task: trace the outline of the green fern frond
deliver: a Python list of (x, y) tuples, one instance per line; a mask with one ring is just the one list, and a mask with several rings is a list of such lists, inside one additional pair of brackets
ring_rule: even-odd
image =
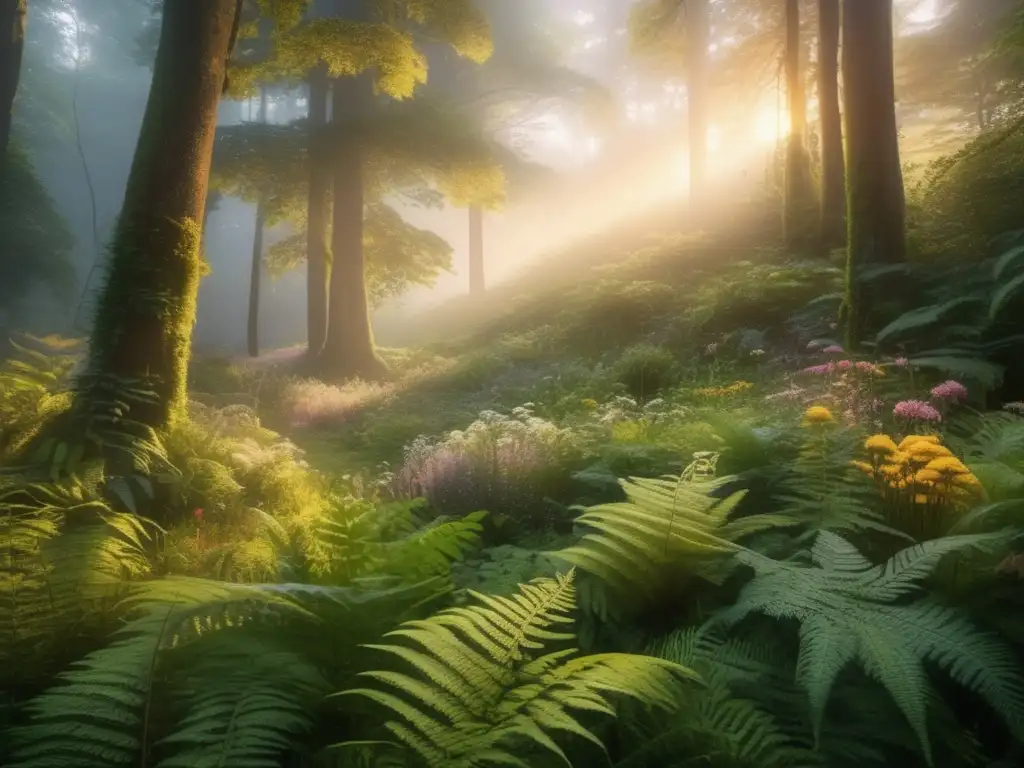
[(927, 761), (933, 763), (927, 728), (930, 689), (923, 662), (935, 662), (959, 683), (981, 695), (1017, 734), (1024, 733), (1024, 686), (1014, 654), (998, 639), (980, 630), (955, 609), (928, 599), (906, 602), (921, 591), (921, 582), (932, 574), (945, 555), (1006, 543), (1006, 534), (945, 537), (900, 552), (882, 566), (872, 566), (857, 557), (851, 546), (833, 533), (820, 532), (812, 552), (813, 568), (775, 561), (747, 549), (736, 554), (738, 561), (755, 569), (755, 578), (744, 587), (735, 605), (720, 612), (720, 620), (732, 625), (755, 611), (779, 619), (796, 619), (800, 624), (800, 647), (797, 665), (797, 678), (808, 694), (815, 737), (820, 737), (824, 713), (836, 679), (847, 664), (855, 662), (885, 687), (912, 727)]
[(384, 671), (362, 673), (382, 686), (343, 692), (375, 701), (402, 720), (385, 724), (392, 735), (432, 768), (465, 768), (488, 765), (528, 765), (522, 753), (537, 749), (568, 764), (568, 757), (552, 736), (568, 732), (598, 745), (601, 741), (577, 719), (572, 710), (610, 715), (615, 712), (611, 696), (625, 696), (655, 707), (673, 707), (678, 699), (680, 680), (696, 680), (696, 674), (674, 663), (651, 657), (616, 654), (570, 658), (575, 652), (571, 648), (544, 653), (548, 643), (569, 641), (574, 636), (556, 629), (572, 623), (569, 613), (575, 608), (574, 573), (538, 580), (522, 586), (518, 595), (508, 598), (472, 594), (484, 605), (447, 610), (430, 619), (408, 623), (388, 636), (405, 642), (372, 646), (399, 659), (411, 667), (412, 673)]
[(111, 644), (88, 655), (59, 677), (60, 682), (25, 705), (30, 721), (11, 730), (10, 739), (14, 748), (9, 768), (109, 768), (144, 763), (156, 725), (152, 720), (164, 652), (222, 629), (239, 626), (264, 618), (276, 618), (284, 614), (308, 616), (296, 603), (283, 595), (250, 587), (191, 579), (164, 579), (141, 585), (122, 607), (136, 616), (114, 635)]
[(742, 491), (719, 502), (707, 494), (715, 485), (704, 483), (687, 483), (677, 479), (633, 479), (621, 483), (629, 501), (591, 507), (577, 519), (577, 524), (592, 529), (576, 545), (551, 554), (596, 576), (612, 588), (635, 596), (637, 592), (650, 591), (666, 580), (675, 578), (680, 570), (719, 580), (724, 574), (721, 569), (736, 548), (735, 542), (745, 536), (794, 524), (792, 519), (776, 515), (756, 515), (729, 522), (729, 515), (743, 497)]

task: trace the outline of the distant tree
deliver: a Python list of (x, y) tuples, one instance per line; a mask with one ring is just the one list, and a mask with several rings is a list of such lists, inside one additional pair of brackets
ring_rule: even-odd
[(805, 85), (805, 74), (802, 59), (800, 0), (785, 0), (785, 48), (784, 63), (789, 121), (789, 129), (786, 138), (784, 196), (784, 232), (787, 246), (795, 250), (808, 250), (817, 239), (814, 224), (817, 220), (815, 193), (811, 159), (807, 143), (807, 99)]
[[(257, 202), (254, 223), (250, 278), (250, 288), (247, 323), (247, 352), (252, 357), (259, 357), (259, 322), (261, 279), (263, 267), (263, 247), (265, 223), (265, 204), (262, 195)], [(267, 87), (260, 88), (258, 122), (266, 125), (268, 101)]]
[(0, 161), (6, 152), (10, 138), (12, 124), (14, 103), (20, 80), (22, 60), (24, 51), (28, 8), (27, 0), (0, 0)]
[(78, 405), (90, 415), (105, 420), (116, 417), (109, 412), (136, 386), (150, 391), (152, 396), (132, 398), (130, 420), (153, 429), (164, 428), (184, 414), (187, 369), (201, 268), (200, 238), (219, 101), (225, 85), (227, 66), (241, 18), (241, 0), (165, 0), (152, 84), (125, 193), (124, 204), (114, 234), (105, 281), (99, 297), (87, 368), (79, 382)]
[(818, 0), (817, 85), (820, 132), (821, 174), (820, 214), (821, 226), (820, 240), (823, 248), (828, 249), (841, 245), (845, 238), (845, 167), (838, 79), (841, 12), (840, 0)]
[(847, 150), (847, 190), (848, 246), (845, 303), (844, 307), (847, 342), (852, 349), (858, 347), (868, 332), (871, 322), (877, 322), (879, 312), (888, 302), (899, 301), (904, 284), (896, 271), (885, 281), (875, 281), (870, 291), (863, 290), (866, 268), (880, 265), (899, 265), (905, 261), (905, 203), (896, 120), (893, 66), (893, 0), (848, 0), (844, 3), (842, 61), (845, 130)]

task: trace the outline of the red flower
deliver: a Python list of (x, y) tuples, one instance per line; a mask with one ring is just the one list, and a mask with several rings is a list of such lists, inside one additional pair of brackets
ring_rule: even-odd
[(194, 518), (198, 523), (203, 521), (204, 510), (201, 508), (196, 508), (193, 513)]

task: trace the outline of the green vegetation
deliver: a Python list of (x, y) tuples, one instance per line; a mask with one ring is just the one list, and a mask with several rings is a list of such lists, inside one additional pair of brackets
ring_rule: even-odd
[[(778, 207), (774, 240), (740, 224), (737, 205), (704, 227), (626, 225), (551, 258), (553, 265), (418, 317), (414, 345), (368, 350), (385, 364), (371, 380), (310, 378), (309, 356), (243, 363), (193, 354), (189, 341), (203, 264), (200, 241), (209, 170), (222, 193), (261, 202), (267, 221), (300, 225), (272, 258), (282, 269), (327, 252), (325, 233), (350, 249), (346, 290), (381, 298), (433, 280), (452, 252), (440, 238), (409, 226), (383, 198), (396, 193), (470, 204), (501, 174), (477, 122), (455, 123), (413, 92), (428, 74), (419, 46), (439, 39), (474, 60), (490, 52), (482, 15), (470, 0), (381, 3), (379, 18), (309, 17), (306, 2), (165, 1), (153, 86), (90, 342), (23, 334), (0, 363), (0, 765), (16, 768), (286, 768), (455, 768), (568, 766), (759, 768), (994, 768), (1024, 761), (1024, 341), (1024, 251), (1010, 196), (1023, 174), (1016, 115), (930, 166), (908, 196), (907, 231), (893, 109), (890, 17), (844, 2), (849, 240), (846, 254), (795, 246)], [(374, 103), (368, 128), (261, 124), (215, 132), (215, 114), (233, 54), (236, 89), (321, 76), (339, 96), (368, 71), (403, 104)], [(49, 202), (20, 155), (8, 153), (0, 183), (22, 185), (27, 209), (50, 213)], [(704, 4), (685, 40), (714, 36), (740, 0)], [(9, 265), (17, 286), (56, 287), (51, 261)], [(680, 15), (679, 3), (657, 0), (633, 16), (634, 33)], [(793, 3), (758, 6), (785, 26), (794, 56), (803, 32)], [(16, 233), (27, 252), (64, 241), (61, 228)], [(802, 212), (829, 246), (835, 201)], [(364, 302), (329, 327), (369, 335)], [(313, 155), (334, 141), (333, 191)], [(684, 56), (688, 76), (704, 77), (704, 48)], [(662, 39), (646, 52), (665, 62)]]

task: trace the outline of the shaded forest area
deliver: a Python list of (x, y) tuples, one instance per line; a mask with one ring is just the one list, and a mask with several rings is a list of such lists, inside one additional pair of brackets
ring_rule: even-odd
[[(1008, 0), (585, 0), (573, 9), (545, 0), (0, 0), (0, 765), (13, 767), (452, 768), (576, 766), (758, 768), (1013, 768), (1024, 760), (1024, 2)], [(246, 295), (236, 314), (246, 343), (226, 356), (202, 349), (201, 287), (238, 250)], [(91, 156), (81, 127), (105, 122), (120, 145), (130, 118), (103, 112), (140, 77), (148, 83), (117, 215), (105, 224), (103, 201), (116, 173), (113, 155)], [(493, 281), (501, 231), (555, 228), (578, 217), (590, 233), (524, 261), (520, 276)], [(463, 254), (427, 216), (454, 216), (466, 238), (463, 294), (415, 312), (387, 302), (436, 285)], [(299, 281), (301, 344), (268, 345), (266, 305), (286, 280)], [(374, 337), (384, 305), (393, 309), (383, 345)]]

